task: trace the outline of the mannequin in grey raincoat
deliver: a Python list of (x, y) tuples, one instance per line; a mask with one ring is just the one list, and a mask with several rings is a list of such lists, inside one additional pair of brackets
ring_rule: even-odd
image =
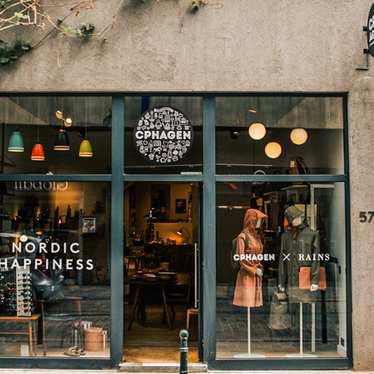
[[(286, 209), (285, 214), (291, 226), (291, 228), (282, 234), (281, 241), (281, 251), (279, 261), (279, 271), (278, 282), (279, 290), (287, 292), (290, 303), (307, 303), (316, 302), (320, 296), (320, 292), (318, 291), (320, 264), (318, 257), (320, 249), (320, 240), (318, 232), (314, 231), (304, 224), (302, 220), (303, 212), (298, 209), (293, 205)], [(310, 289), (299, 289), (299, 272), (301, 267), (311, 267), (311, 285)]]

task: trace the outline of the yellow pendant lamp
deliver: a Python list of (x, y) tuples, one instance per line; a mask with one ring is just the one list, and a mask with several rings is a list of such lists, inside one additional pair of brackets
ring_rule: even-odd
[(88, 139), (83, 139), (80, 145), (79, 152), (79, 157), (82, 157), (89, 158), (93, 157), (93, 150), (91, 144)]
[(87, 125), (85, 128), (85, 134), (83, 139), (80, 145), (79, 152), (79, 157), (88, 158), (92, 158), (93, 156), (93, 151), (92, 146), (88, 139), (87, 138)]

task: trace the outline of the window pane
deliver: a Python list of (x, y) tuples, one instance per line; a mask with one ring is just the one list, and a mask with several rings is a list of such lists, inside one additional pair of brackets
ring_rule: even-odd
[(0, 115), (2, 126), (1, 142), (2, 146), (0, 172), (9, 174), (20, 173), (43, 173), (63, 174), (76, 173), (110, 173), (111, 119), (111, 97), (31, 97), (0, 97)]
[[(202, 169), (202, 99), (198, 97), (164, 97), (145, 96), (141, 97), (125, 97), (125, 173), (136, 173), (140, 174), (147, 173), (184, 174), (200, 173)], [(188, 126), (188, 134), (183, 130)], [(142, 132), (137, 133), (138, 129)]]
[(343, 128), (342, 99), (334, 97), (221, 97), (217, 99), (217, 173), (224, 174), (343, 174)]
[(347, 357), (346, 303), (346, 280), (344, 183), (304, 184), (295, 185), (284, 183), (218, 183), (217, 189), (217, 358), (256, 358), (260, 355), (265, 358), (284, 357)]
[[(1, 183), (0, 250), (0, 355), (10, 357), (17, 356), (60, 357), (109, 357), (110, 323), (110, 219), (110, 185), (105, 183), (47, 182), (32, 182), (18, 181), (14, 182)], [(28, 334), (28, 323), (33, 324), (33, 336)], [(16, 331), (24, 335), (9, 334), (10, 331)]]

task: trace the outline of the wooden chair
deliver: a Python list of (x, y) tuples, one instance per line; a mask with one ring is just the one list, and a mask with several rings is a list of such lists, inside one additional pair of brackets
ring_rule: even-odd
[(174, 325), (175, 317), (175, 305), (183, 305), (187, 310), (190, 304), (192, 283), (191, 280), (191, 273), (176, 273), (176, 281), (174, 285), (168, 288), (167, 292), (167, 296), (168, 302), (171, 308), (172, 314), (172, 322)]

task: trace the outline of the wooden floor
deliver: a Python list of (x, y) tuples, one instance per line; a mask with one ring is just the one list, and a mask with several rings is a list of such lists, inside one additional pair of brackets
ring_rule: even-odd
[[(126, 305), (125, 312), (124, 361), (136, 363), (147, 362), (179, 362), (179, 331), (185, 327), (186, 319), (186, 312), (184, 308), (180, 307), (176, 307), (176, 314), (175, 325), (173, 329), (169, 329), (167, 325), (162, 323), (162, 309), (161, 305), (147, 305), (147, 320), (145, 326), (140, 325), (136, 320), (129, 331), (127, 329), (131, 307)], [(189, 343), (189, 362), (199, 362), (197, 343), (197, 317), (192, 317), (191, 321)]]

